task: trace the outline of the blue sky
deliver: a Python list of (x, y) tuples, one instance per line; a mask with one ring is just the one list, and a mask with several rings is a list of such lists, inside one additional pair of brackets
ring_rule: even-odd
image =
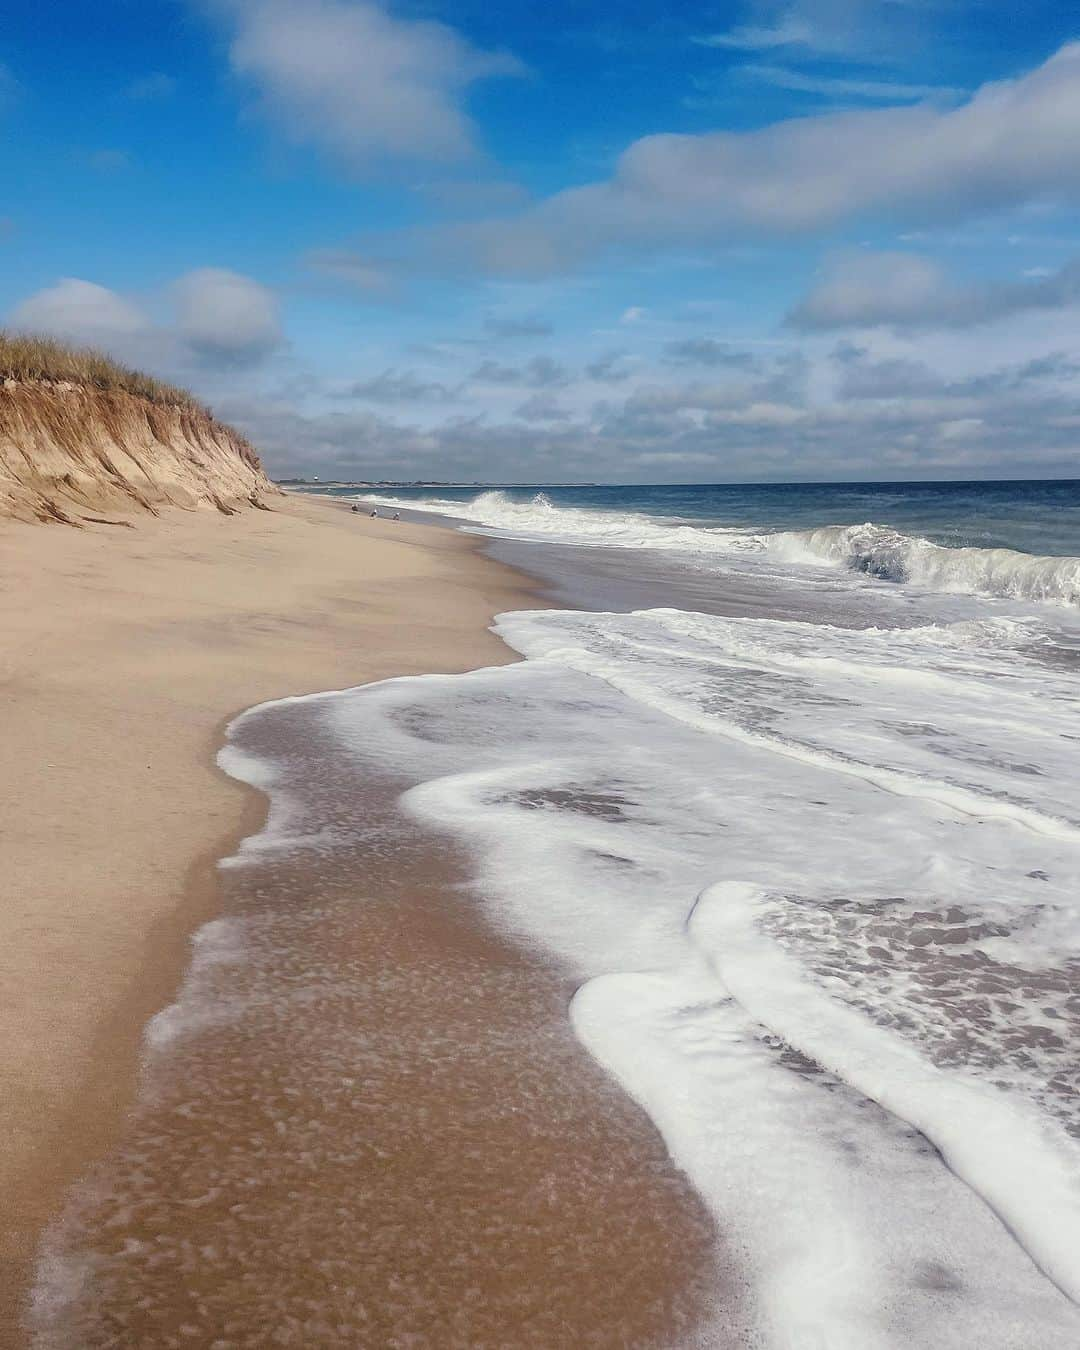
[(189, 385), (252, 435), (276, 473), (511, 480), (688, 481), (1077, 476), (1080, 422), (1080, 21), (1061, 3), (946, 0), (803, 0), (684, 5), (656, 0), (373, 3), (363, 0), (60, 0), (8, 15), (0, 32), (0, 320), (96, 344)]

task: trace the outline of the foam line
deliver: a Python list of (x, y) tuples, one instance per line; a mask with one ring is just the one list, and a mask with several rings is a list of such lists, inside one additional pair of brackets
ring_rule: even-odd
[(1058, 1145), (1050, 1126), (1004, 1092), (953, 1071), (946, 1074), (928, 1062), (917, 1050), (818, 989), (754, 921), (768, 894), (753, 884), (725, 880), (706, 889), (695, 908), (687, 927), (695, 944), (742, 1007), (787, 1042), (923, 1133), (938, 1147), (950, 1168), (978, 1193), (1010, 1229), (1043, 1273), (1075, 1303), (1080, 1303), (1080, 1185), (1070, 1159)]
[(770, 560), (787, 566), (840, 568), (863, 577), (937, 592), (1080, 606), (1080, 557), (1034, 555), (1007, 548), (949, 547), (872, 522), (856, 525), (826, 524), (811, 529), (763, 531), (704, 523), (693, 524), (641, 512), (557, 505), (542, 491), (527, 501), (517, 501), (504, 492), (493, 489), (465, 502), (438, 498), (410, 499), (381, 494), (361, 494), (358, 500), (452, 516), (468, 522), (472, 528), (518, 538), (555, 541), (582, 546), (656, 551), (709, 561), (749, 559)]
[(988, 798), (960, 787), (908, 776), (898, 771), (838, 757), (796, 742), (757, 734), (665, 695), (652, 686), (622, 674), (614, 664), (603, 661), (580, 648), (564, 648), (547, 652), (548, 658), (604, 681), (620, 692), (690, 726), (842, 775), (856, 778), (896, 795), (924, 800), (970, 817), (1006, 821), (1042, 835), (1072, 842), (1080, 840), (1080, 830), (1068, 822), (1015, 803)]

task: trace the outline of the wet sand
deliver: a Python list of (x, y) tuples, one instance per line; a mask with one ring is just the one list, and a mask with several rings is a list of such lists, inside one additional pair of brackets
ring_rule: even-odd
[[(78, 532), (13, 526), (0, 535), (5, 630), (13, 639), (4, 655), (5, 853), (11, 900), (2, 914), (5, 1170), (3, 1343), (26, 1343), (16, 1323), (38, 1237), (72, 1181), (105, 1156), (54, 1233), (61, 1249), (84, 1233), (128, 1234), (117, 1265), (106, 1252), (70, 1322), (41, 1324), (57, 1345), (168, 1345), (341, 1344), (402, 1344), (673, 1344), (674, 1329), (699, 1320), (712, 1260), (710, 1226), (646, 1119), (614, 1090), (571, 1038), (563, 978), (485, 931), (475, 915), (447, 907), (456, 864), (441, 852), (386, 872), (370, 905), (357, 909), (356, 869), (373, 876), (371, 859), (354, 858), (344, 874), (308, 867), (290, 883), (312, 894), (314, 923), (302, 946), (335, 991), (321, 1036), (256, 997), (253, 1022), (226, 1023), (176, 1056), (154, 1058), (139, 1110), (130, 1110), (144, 1020), (171, 1000), (188, 957), (188, 934), (220, 906), (213, 861), (258, 824), (262, 798), (221, 775), (212, 762), (229, 714), (263, 699), (405, 673), (466, 669), (510, 657), (484, 628), (495, 611), (536, 602), (524, 578), (477, 555), (472, 542), (448, 532), (360, 518), (327, 503), (291, 499), (275, 516), (170, 516), (123, 531)], [(326, 1092), (324, 1040), (365, 1065), (378, 1110)], [(295, 1151), (289, 1115), (321, 1147)], [(226, 906), (248, 905), (230, 878)]]
[(222, 922), (206, 930), (179, 1004), (154, 1025), (139, 1106), (125, 1138), (76, 1194), (53, 1241), (38, 1319), (39, 1344), (57, 1350), (125, 1345), (251, 1347), (538, 1347), (683, 1346), (703, 1319), (715, 1281), (712, 1224), (650, 1125), (576, 1043), (566, 1013), (573, 987), (560, 974), (490, 929), (465, 885), (469, 867), (448, 841), (418, 830), (396, 808), (399, 784), (334, 741), (312, 703), (271, 707), (245, 726), (239, 744), (281, 768), (289, 802), (289, 849), (256, 849), (222, 870)]

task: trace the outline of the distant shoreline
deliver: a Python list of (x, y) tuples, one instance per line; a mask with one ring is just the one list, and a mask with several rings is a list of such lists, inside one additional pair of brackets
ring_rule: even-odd
[(335, 489), (383, 489), (387, 488), (410, 489), (442, 488), (455, 490), (474, 489), (482, 491), (541, 488), (593, 488), (603, 486), (594, 482), (576, 483), (564, 483), (558, 482), (539, 484), (512, 482), (461, 482), (432, 480), (398, 481), (383, 480), (375, 481), (343, 481), (330, 480), (323, 482), (298, 479), (275, 480), (277, 486), (288, 491), (306, 492), (310, 495), (318, 495), (321, 491)]

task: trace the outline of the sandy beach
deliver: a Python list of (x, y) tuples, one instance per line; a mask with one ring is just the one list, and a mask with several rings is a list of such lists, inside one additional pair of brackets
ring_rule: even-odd
[(146, 1018), (171, 998), (188, 958), (190, 932), (215, 910), (213, 861), (260, 819), (262, 798), (219, 772), (214, 761), (226, 720), (245, 707), (268, 698), (419, 671), (464, 669), (510, 656), (485, 628), (492, 613), (527, 599), (520, 577), (477, 555), (469, 542), (451, 533), (352, 515), (342, 508), (293, 497), (270, 513), (250, 511), (225, 519), (212, 511), (132, 518), (132, 527), (67, 528), (7, 525), (0, 529), (3, 724), (2, 801), (5, 900), (0, 916), (2, 1082), (3, 1306), (0, 1323), (6, 1343), (19, 1344), (15, 1316), (38, 1235), (66, 1186), (109, 1142), (130, 1103), (140, 1037)]
[[(66, 1240), (99, 1254), (86, 1296), (59, 1323), (37, 1320), (36, 1346), (220, 1344), (261, 1346), (271, 1325), (287, 1344), (513, 1344), (546, 1346), (667, 1344), (700, 1321), (715, 1270), (714, 1228), (649, 1122), (577, 1044), (565, 1013), (574, 982), (495, 933), (452, 898), (468, 871), (447, 844), (400, 837), (395, 862), (356, 851), (327, 868), (315, 857), (260, 880), (218, 872), (216, 862), (261, 825), (266, 800), (216, 767), (226, 724), (240, 710), (268, 699), (412, 673), (467, 670), (513, 657), (486, 629), (496, 611), (538, 603), (529, 579), (480, 555), (471, 541), (450, 531), (359, 516), (337, 503), (287, 497), (276, 512), (220, 517), (177, 512), (99, 531), (11, 526), (0, 535), (6, 624), (3, 803), (8, 893), (3, 913), (4, 1191), (2, 1344), (30, 1344), (26, 1307), (44, 1231), (64, 1211)], [(196, 928), (218, 914), (258, 914), (282, 884), (321, 900), (299, 947), (289, 935), (276, 987), (287, 987), (302, 951), (307, 985), (351, 990), (342, 1006), (303, 1029), (271, 999), (265, 1015), (179, 1050), (157, 1068), (149, 1102), (135, 1092), (146, 1021), (177, 997)], [(387, 838), (402, 831), (389, 778), (357, 807)], [(359, 1114), (337, 1085), (352, 1058), (375, 1097)], [(296, 1121), (267, 1144), (264, 1125), (285, 1100)], [(237, 1196), (258, 1218), (255, 1246), (234, 1223)], [(229, 970), (226, 1000), (269, 974)], [(266, 752), (308, 738), (285, 718)], [(370, 1061), (371, 1040), (394, 1048)], [(319, 775), (332, 782), (330, 746)], [(219, 1254), (191, 1265), (192, 1250)]]
[(0, 711), (0, 1350), (1080, 1350), (1080, 245), (1080, 22), (1070, 5), (900, 3), (573, 1), (553, 7), (355, 0), (179, 0), (178, 4), (10, 5), (0, 35)]

